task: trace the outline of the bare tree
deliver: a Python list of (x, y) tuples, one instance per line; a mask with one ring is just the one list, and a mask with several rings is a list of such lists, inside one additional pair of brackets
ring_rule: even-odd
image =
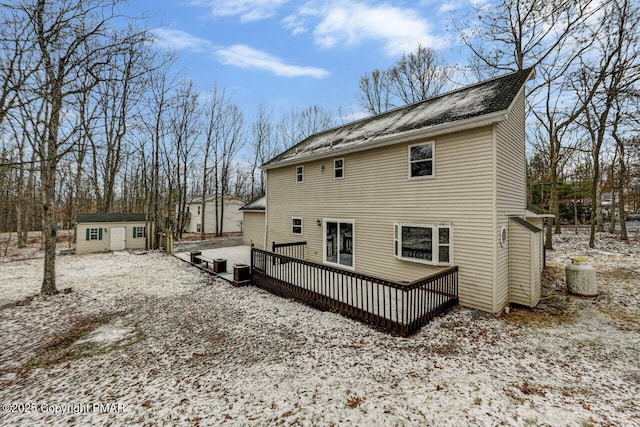
[(360, 78), (358, 99), (362, 107), (372, 114), (378, 114), (388, 110), (397, 105), (411, 104), (439, 94), (451, 83), (452, 68), (446, 65), (441, 53), (433, 49), (419, 45), (414, 53), (404, 54), (395, 64), (385, 71), (375, 69), (370, 73), (366, 73)]
[[(581, 121), (591, 143), (591, 153), (594, 165), (592, 196), (592, 217), (589, 247), (595, 247), (596, 226), (603, 227), (600, 202), (601, 180), (601, 164), (600, 153), (613, 120), (613, 130), (617, 133), (616, 123), (623, 115), (615, 113), (615, 108), (620, 105), (619, 98), (634, 90), (640, 78), (640, 47), (638, 41), (640, 18), (640, 8), (629, 0), (614, 0), (608, 4), (598, 27), (593, 29), (593, 37), (597, 44), (599, 55), (585, 55), (583, 63), (583, 71), (578, 81), (580, 85), (578, 95), (584, 99), (586, 93), (595, 90), (595, 95), (589, 99)], [(598, 221), (593, 220), (593, 215), (598, 212)]]
[(423, 100), (441, 93), (450, 81), (450, 68), (446, 66), (441, 54), (437, 51), (431, 48), (424, 47), (419, 45), (415, 52), (404, 54), (394, 67), (390, 68), (387, 73), (390, 83), (390, 91), (404, 104), (410, 104)]
[(332, 113), (317, 105), (313, 105), (300, 111), (294, 109), (289, 112), (282, 115), (276, 127), (276, 137), (281, 149), (287, 149), (311, 135), (334, 126), (334, 121)]
[(98, 83), (95, 87), (97, 108), (96, 124), (100, 131), (85, 133), (90, 140), (93, 165), (93, 182), (95, 194), (98, 198), (98, 212), (109, 212), (113, 210), (115, 198), (116, 182), (119, 175), (123, 160), (123, 156), (127, 155), (129, 150), (125, 143), (129, 124), (133, 122), (135, 112), (145, 84), (149, 60), (141, 40), (121, 50), (110, 52), (104, 60), (111, 65), (103, 71)]
[(456, 20), (455, 25), (463, 41), (477, 61), (481, 73), (483, 68), (491, 73), (495, 70), (509, 71), (535, 67), (547, 60), (550, 55), (563, 46), (576, 29), (584, 24), (597, 10), (596, 2), (589, 0), (577, 2), (572, 0), (499, 0), (496, 2), (478, 3), (466, 19)]
[[(44, 276), (41, 292), (44, 296), (57, 293), (55, 282), (55, 257), (57, 226), (55, 217), (57, 168), (61, 158), (74, 148), (74, 136), (79, 128), (76, 118), (69, 114), (69, 102), (73, 100), (76, 94), (89, 90), (99, 82), (101, 70), (110, 65), (103, 60), (113, 52), (123, 49), (135, 42), (129, 38), (115, 37), (109, 25), (115, 17), (113, 10), (115, 1), (91, 0), (87, 1), (61, 0), (54, 2), (43, 0), (16, 0), (2, 5), (5, 10), (10, 10), (21, 21), (28, 23), (24, 32), (16, 34), (16, 38), (24, 37), (23, 45), (30, 50), (30, 78), (23, 99), (44, 105), (44, 114), (36, 132), (35, 151), (39, 162), (42, 193), (43, 236), (45, 253)], [(86, 74), (93, 78), (85, 79)]]
[(192, 80), (190, 80), (181, 83), (176, 94), (176, 103), (172, 113), (171, 122), (171, 134), (177, 155), (176, 173), (178, 195), (177, 206), (177, 214), (176, 218), (178, 227), (177, 231), (179, 236), (182, 237), (186, 216), (186, 203), (188, 195), (187, 189), (189, 169), (193, 162), (192, 154), (195, 144), (196, 139), (199, 133), (200, 124), (198, 120), (198, 95), (195, 90)]
[[(171, 105), (171, 100), (170, 96), (177, 83), (176, 79), (171, 77), (170, 73), (176, 58), (174, 54), (159, 56), (154, 59), (156, 65), (149, 74), (147, 97), (145, 99), (145, 105), (140, 115), (144, 131), (149, 137), (151, 145), (151, 185), (150, 198), (146, 213), (151, 214), (151, 218), (156, 222), (156, 227), (159, 226), (161, 216), (160, 211), (161, 202), (160, 197), (160, 185), (161, 155), (164, 145), (164, 139), (168, 132), (168, 111)], [(157, 242), (156, 235), (152, 235), (152, 246), (156, 247)]]
[(357, 95), (360, 106), (366, 110), (369, 114), (379, 114), (392, 108), (390, 89), (390, 80), (387, 71), (375, 69), (370, 73), (366, 73), (360, 77), (359, 84), (359, 94)]
[[(203, 161), (203, 168), (201, 196), (201, 239), (205, 240), (206, 212), (206, 198), (209, 193), (209, 185), (210, 177), (213, 176), (215, 181), (214, 187), (216, 191), (215, 197), (217, 197), (217, 191), (218, 187), (217, 182), (220, 163), (219, 148), (217, 139), (220, 135), (219, 127), (222, 122), (227, 101), (226, 90), (218, 87), (217, 83), (215, 83), (208, 104), (204, 107), (205, 127), (205, 143)], [(214, 203), (216, 210), (214, 216), (216, 234), (218, 234), (218, 205), (217, 199)], [(213, 164), (208, 163), (212, 156)]]
[[(249, 173), (250, 185), (249, 196), (250, 200), (264, 194), (264, 175), (261, 171), (257, 172), (259, 167), (276, 154), (274, 145), (273, 118), (273, 112), (269, 111), (264, 103), (259, 103), (258, 108), (257, 116), (251, 124), (251, 137), (252, 135), (251, 146), (252, 152), (251, 167)], [(259, 174), (258, 181), (256, 184), (256, 174)]]

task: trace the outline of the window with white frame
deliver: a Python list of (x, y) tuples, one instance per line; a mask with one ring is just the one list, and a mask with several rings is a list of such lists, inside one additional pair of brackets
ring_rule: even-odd
[(300, 183), (304, 181), (304, 166), (297, 166), (296, 169), (296, 182), (298, 182)]
[(354, 220), (331, 220), (329, 219), (324, 221), (324, 262), (330, 264), (334, 264), (351, 269), (355, 267), (354, 258)]
[(86, 231), (86, 240), (102, 240), (102, 228), (87, 228)]
[(409, 178), (430, 177), (434, 176), (434, 163), (435, 151), (434, 142), (426, 142), (428, 143), (415, 144), (409, 146)]
[(301, 218), (292, 218), (292, 233), (295, 234), (302, 234), (303, 232), (303, 219)]
[(142, 238), (146, 237), (146, 227), (138, 227), (134, 226), (133, 229), (133, 238)]
[(395, 256), (401, 260), (418, 262), (436, 265), (452, 265), (452, 227), (449, 225), (427, 225), (405, 224), (395, 224), (394, 229), (394, 244)]
[(336, 179), (340, 179), (344, 178), (344, 159), (335, 159), (334, 162), (334, 178)]

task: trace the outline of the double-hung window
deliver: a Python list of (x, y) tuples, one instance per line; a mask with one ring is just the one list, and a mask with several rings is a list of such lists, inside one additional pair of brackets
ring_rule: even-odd
[(334, 178), (336, 179), (340, 179), (344, 178), (344, 159), (335, 159), (334, 162)]
[(295, 234), (302, 234), (303, 232), (303, 219), (301, 218), (292, 218), (292, 233)]
[(296, 169), (296, 182), (300, 183), (304, 181), (304, 166), (297, 166)]
[(452, 265), (452, 227), (449, 225), (427, 225), (405, 224), (395, 224), (394, 228), (394, 245), (395, 255), (398, 259), (436, 265)]
[(409, 146), (409, 178), (432, 177), (434, 176), (434, 169), (435, 149), (434, 142), (428, 142), (426, 143), (415, 144)]

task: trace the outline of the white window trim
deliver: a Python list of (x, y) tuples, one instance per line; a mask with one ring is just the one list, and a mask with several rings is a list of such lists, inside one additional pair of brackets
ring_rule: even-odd
[[(333, 160), (334, 166), (334, 179), (336, 180), (340, 180), (344, 179), (345, 175), (345, 162), (344, 158), (337, 158)], [(337, 170), (341, 170), (342, 172), (342, 176), (340, 177), (336, 177), (336, 172)], [(336, 168), (336, 161), (342, 161), (342, 167), (338, 168), (337, 166)]]
[[(89, 241), (99, 241), (99, 227), (88, 227), (89, 229)], [(95, 232), (95, 239), (94, 236), (94, 230)]]
[[(296, 183), (303, 183), (304, 181), (304, 165), (299, 165), (295, 167), (296, 177)], [(302, 179), (298, 180), (298, 176), (302, 177), (300, 178)], [(300, 174), (298, 171), (300, 168)]]
[[(303, 225), (303, 221), (304, 222), (302, 217), (292, 217), (291, 220), (291, 233), (295, 235), (302, 235), (304, 231)], [(300, 233), (293, 232), (295, 227), (299, 227), (300, 229)], [(300, 221), (300, 225), (299, 226), (294, 224), (295, 219)]]
[[(427, 141), (424, 142), (412, 144), (408, 146), (408, 164), (408, 170), (407, 172), (409, 180), (434, 179), (436, 174), (436, 146), (435, 141)], [(431, 175), (423, 176), (411, 176), (411, 166), (412, 162), (411, 157), (411, 148), (418, 146), (429, 145), (429, 143), (432, 147), (432, 155), (431, 159), (432, 163), (432, 171)]]
[[(394, 251), (394, 256), (398, 259), (402, 261), (412, 262), (430, 265), (441, 266), (452, 266), (454, 258), (453, 248), (454, 244), (453, 237), (453, 228), (452, 224), (427, 224), (405, 223), (394, 223), (393, 233)], [(403, 227), (431, 228), (433, 230), (432, 235), (432, 258), (438, 257), (437, 261), (433, 259), (430, 261), (416, 258), (404, 257), (401, 255), (402, 251), (402, 234), (400, 228)], [(439, 228), (449, 228), (449, 243), (443, 246), (449, 246), (449, 262), (440, 262), (439, 257), (439, 249), (440, 245), (439, 240)]]
[[(323, 264), (337, 268), (351, 271), (355, 271), (356, 262), (355, 253), (355, 219), (323, 218), (323, 235), (322, 239), (323, 249)], [(326, 244), (326, 231), (328, 222), (345, 223), (350, 223), (352, 226), (352, 265), (350, 266), (338, 263), (327, 261)]]
[(143, 238), (144, 236), (144, 228), (139, 226), (134, 226), (135, 233), (135, 237), (133, 238)]

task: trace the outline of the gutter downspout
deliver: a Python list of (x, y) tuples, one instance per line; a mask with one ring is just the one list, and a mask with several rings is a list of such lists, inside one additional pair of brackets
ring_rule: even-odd
[(267, 240), (268, 234), (267, 236), (268, 224), (268, 170), (266, 170), (265, 179), (265, 205), (264, 226), (264, 233), (263, 250), (267, 250)]

